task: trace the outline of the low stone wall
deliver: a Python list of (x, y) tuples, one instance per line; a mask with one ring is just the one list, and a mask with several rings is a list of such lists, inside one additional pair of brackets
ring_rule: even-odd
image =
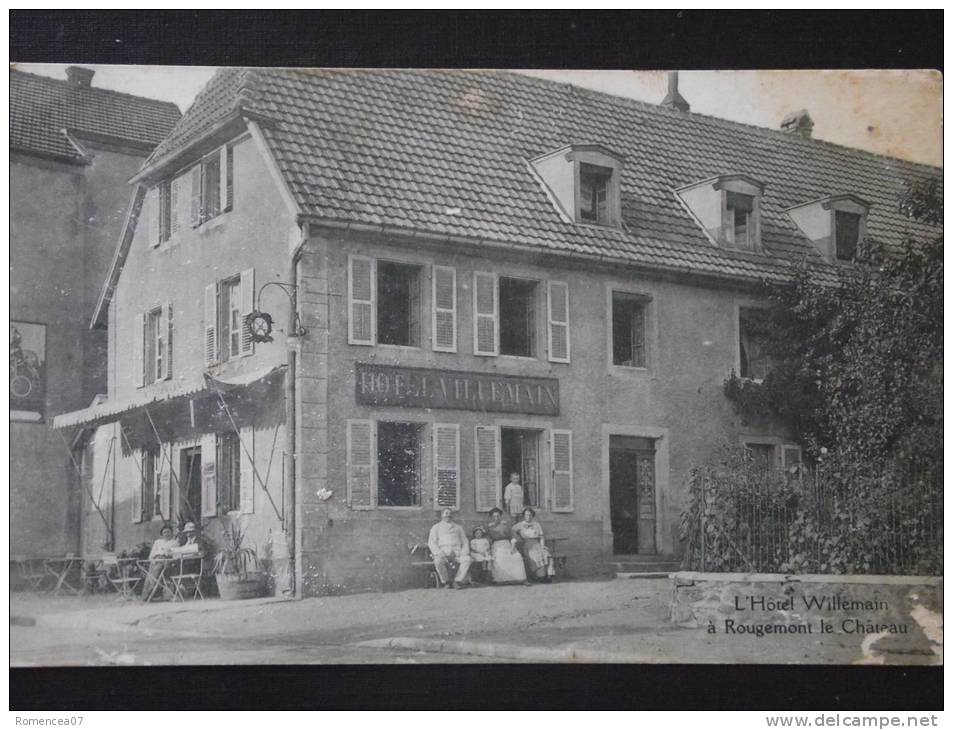
[(740, 637), (803, 636), (805, 640), (841, 639), (848, 642), (860, 641), (866, 653), (876, 641), (880, 650), (900, 654), (942, 655), (942, 578), (917, 576), (809, 575), (678, 572), (672, 575), (671, 621), (680, 626), (705, 629), (711, 636)]

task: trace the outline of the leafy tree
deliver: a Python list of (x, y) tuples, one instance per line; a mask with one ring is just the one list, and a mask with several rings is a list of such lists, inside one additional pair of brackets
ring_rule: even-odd
[[(898, 248), (867, 238), (856, 265), (832, 267), (834, 280), (818, 281), (818, 268), (802, 263), (790, 282), (764, 285), (770, 306), (753, 326), (773, 364), (769, 374), (761, 384), (731, 375), (725, 384), (725, 391), (742, 417), (781, 416), (792, 425), (808, 453), (816, 457), (835, 449), (841, 457), (871, 466), (906, 468), (911, 465), (939, 467), (942, 455), (942, 337), (943, 249), (942, 235), (907, 234)], [(911, 220), (937, 227), (942, 223), (942, 191), (937, 180), (920, 180), (909, 183), (899, 202), (899, 211)]]

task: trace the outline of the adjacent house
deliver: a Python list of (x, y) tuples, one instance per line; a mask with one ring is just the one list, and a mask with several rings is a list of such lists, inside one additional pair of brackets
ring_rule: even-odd
[[(81, 441), (75, 441), (73, 431), (57, 433), (48, 428), (53, 415), (89, 405), (98, 394), (106, 394), (106, 333), (87, 327), (128, 208), (128, 181), (158, 142), (167, 135), (182, 115), (173, 104), (94, 87), (92, 69), (69, 67), (65, 81), (10, 69), (10, 207), (11, 233), (10, 290), (11, 553), (34, 556), (61, 555), (78, 550), (80, 509), (78, 471), (91, 468)], [(75, 464), (66, 456), (71, 449)]]
[(103, 402), (57, 417), (56, 427), (82, 427), (96, 444), (119, 443), (110, 470), (89, 477), (111, 484), (117, 546), (154, 538), (161, 520), (200, 520), (213, 542), (227, 523), (239, 522), (264, 556), (293, 555), (299, 594), (355, 590), (407, 581), (408, 549), (424, 539), (440, 508), (451, 507), (468, 530), (485, 519), (514, 471), (548, 535), (560, 537), (573, 574), (598, 572), (614, 556), (676, 556), (688, 473), (728, 443), (746, 443), (771, 467), (799, 463), (801, 450), (779, 423), (740, 423), (722, 389), (729, 372), (762, 379), (768, 366), (746, 324), (758, 313), (757, 284), (790, 276), (794, 264), (806, 261), (819, 278), (851, 262), (865, 234), (895, 241), (913, 224), (895, 211), (902, 182), (937, 170), (811, 139), (809, 116), (802, 112), (775, 131), (693, 114), (675, 84), (659, 106), (505, 72), (228, 69), (219, 72), (136, 173), (132, 207), (91, 321), (109, 334), (108, 396)]

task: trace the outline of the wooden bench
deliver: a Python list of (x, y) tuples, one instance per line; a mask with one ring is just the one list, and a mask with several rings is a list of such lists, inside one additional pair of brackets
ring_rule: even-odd
[(569, 537), (544, 537), (544, 543), (549, 550), (552, 557), (554, 567), (557, 572), (557, 576), (566, 569), (569, 557), (565, 550), (565, 545), (568, 541)]

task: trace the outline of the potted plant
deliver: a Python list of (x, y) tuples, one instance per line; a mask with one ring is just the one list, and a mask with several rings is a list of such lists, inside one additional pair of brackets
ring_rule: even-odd
[(249, 547), (243, 547), (245, 532), (236, 524), (226, 524), (223, 531), (223, 547), (215, 557), (212, 571), (215, 577), (220, 597), (226, 600), (246, 599), (264, 595), (267, 575), (261, 568), (259, 559), (255, 550)]

